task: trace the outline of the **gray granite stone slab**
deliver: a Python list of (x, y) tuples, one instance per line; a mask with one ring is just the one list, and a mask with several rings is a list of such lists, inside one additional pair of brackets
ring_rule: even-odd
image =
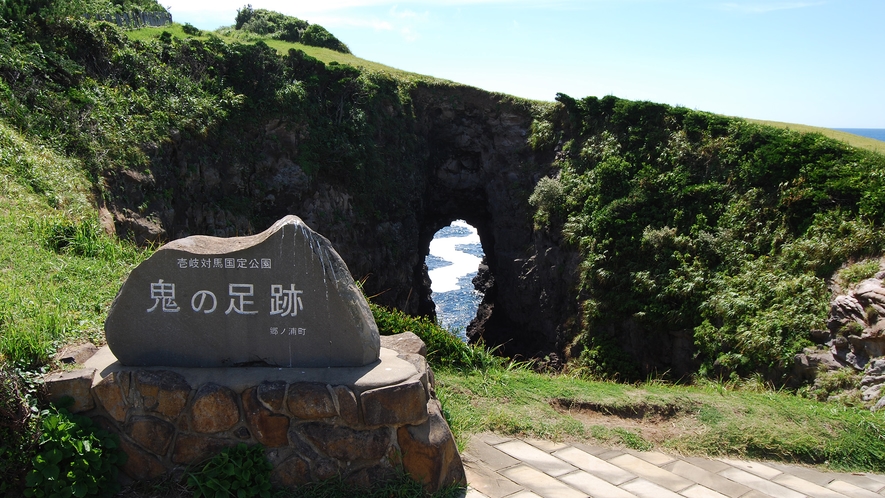
[[(138, 370), (151, 371), (171, 371), (182, 375), (191, 386), (199, 386), (210, 382), (226, 386), (238, 392), (262, 382), (284, 381), (288, 383), (305, 382), (315, 382), (335, 386), (346, 386), (354, 390), (357, 394), (370, 389), (398, 384), (417, 376), (417, 371), (412, 364), (397, 357), (396, 351), (381, 348), (379, 360), (372, 364), (360, 367), (316, 368), (292, 368), (270, 367), (217, 368), (159, 367), (138, 367)], [(97, 369), (93, 386), (113, 372), (132, 370), (132, 367), (121, 365), (108, 347), (103, 347), (87, 362), (84, 367)]]
[(326, 238), (314, 232), (295, 216), (287, 216), (262, 233), (252, 236), (228, 238), (193, 236), (173, 241), (163, 246), (131, 272), (112, 305), (105, 326), (107, 341), (120, 363), (131, 366), (224, 367), (235, 366), (322, 367), (347, 367), (368, 365), (378, 360), (380, 341), (378, 331), (367, 302), (355, 283), (346, 265)]

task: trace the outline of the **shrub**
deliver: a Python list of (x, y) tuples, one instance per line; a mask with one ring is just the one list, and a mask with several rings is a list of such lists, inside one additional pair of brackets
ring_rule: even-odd
[(528, 200), (529, 204), (536, 208), (534, 219), (537, 226), (549, 226), (553, 220), (559, 222), (564, 212), (565, 195), (562, 184), (557, 178), (543, 177), (539, 181)]
[(252, 4), (248, 4), (241, 9), (238, 9), (235, 20), (235, 29), (239, 30), (243, 28), (243, 25), (250, 21), (254, 14), (254, 10), (251, 5)]
[(308, 23), (299, 19), (293, 17), (289, 17), (282, 22), (279, 26), (278, 32), (276, 36), (278, 39), (291, 42), (299, 42), (300, 40), (302, 31), (308, 27)]
[(342, 42), (320, 25), (313, 24), (306, 28), (301, 35), (301, 42), (306, 45), (326, 48), (347, 54), (351, 53), (348, 47)]
[(552, 122), (545, 120), (539, 120), (535, 119), (532, 123), (530, 130), (530, 134), (528, 142), (532, 149), (537, 151), (551, 148), (555, 143), (556, 136), (554, 132), (555, 131)]
[(501, 366), (504, 359), (496, 356), (481, 344), (468, 344), (430, 320), (424, 317), (412, 317), (399, 310), (390, 309), (370, 303), (375, 320), (381, 335), (393, 335), (408, 331), (414, 333), (427, 345), (427, 361), (434, 367), (440, 366), (461, 369), (487, 369), (494, 366)]
[(203, 32), (197, 28), (189, 23), (185, 23), (182, 27), (182, 31), (186, 34), (190, 35), (191, 36), (200, 36)]
[(234, 447), (226, 449), (214, 457), (197, 472), (190, 475), (187, 482), (189, 487), (193, 489), (194, 498), (207, 497), (227, 497), (248, 498), (258, 496), (266, 498), (271, 495), (270, 473), (273, 467), (266, 457), (262, 445), (249, 447), (242, 442)]
[(120, 487), (117, 477), (119, 467), (126, 461), (126, 454), (120, 449), (117, 437), (104, 430), (94, 427), (93, 422), (87, 417), (72, 414), (63, 409), (51, 409), (40, 412), (42, 433), (36, 454), (32, 460), (32, 468), (25, 478), (25, 497), (79, 497), (91, 496), (110, 497), (117, 493)]

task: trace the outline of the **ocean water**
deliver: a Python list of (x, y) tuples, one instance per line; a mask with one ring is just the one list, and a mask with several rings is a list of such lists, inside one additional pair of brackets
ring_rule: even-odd
[(465, 328), (475, 316), (482, 295), (473, 288), (472, 279), (476, 276), (478, 267), (483, 257), (483, 253), (478, 234), (474, 228), (462, 220), (455, 220), (451, 225), (440, 230), (430, 243), (429, 254), (425, 259), (428, 269), (428, 275), (431, 280), (432, 297), (436, 305), (437, 316), (440, 323), (466, 341)]
[(885, 129), (857, 128), (838, 128), (836, 130), (850, 133), (879, 140), (881, 141), (885, 141)]

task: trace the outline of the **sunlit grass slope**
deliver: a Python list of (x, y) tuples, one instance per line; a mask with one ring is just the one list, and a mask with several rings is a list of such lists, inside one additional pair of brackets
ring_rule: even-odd
[(819, 133), (825, 136), (842, 142), (854, 147), (873, 151), (881, 154), (885, 154), (885, 142), (867, 137), (865, 137), (842, 131), (831, 129), (798, 124), (764, 120), (746, 119), (751, 122), (806, 133)]
[[(338, 52), (327, 48), (317, 47), (259, 36), (252, 33), (238, 31), (230, 27), (223, 27), (213, 32), (205, 31), (193, 38), (207, 40), (211, 36), (216, 36), (227, 42), (254, 43), (262, 41), (281, 55), (287, 54), (290, 49), (300, 50), (326, 64), (332, 63), (345, 64), (364, 69), (371, 72), (383, 73), (401, 81), (421, 81), (427, 83), (458, 85), (457, 83), (442, 79), (401, 70), (382, 64), (366, 60), (351, 54)], [(127, 34), (130, 38), (144, 41), (158, 38), (163, 31), (167, 31), (174, 37), (183, 38), (192, 37), (182, 30), (182, 24), (173, 24), (165, 27), (149, 27), (128, 31)]]
[(46, 363), (55, 350), (66, 344), (90, 341), (99, 344), (104, 343), (103, 324), (106, 311), (124, 277), (147, 253), (105, 234), (98, 224), (88, 182), (81, 165), (29, 140), (0, 121), (0, 277), (0, 357), (4, 363), (28, 369)]

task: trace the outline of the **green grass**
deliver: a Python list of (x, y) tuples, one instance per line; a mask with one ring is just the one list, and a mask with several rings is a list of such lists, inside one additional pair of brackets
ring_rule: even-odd
[(330, 49), (283, 41), (236, 30), (232, 27), (223, 27), (212, 32), (204, 30), (200, 36), (193, 37), (185, 33), (182, 29), (182, 25), (174, 23), (163, 27), (147, 27), (127, 31), (127, 35), (130, 39), (145, 41), (157, 39), (163, 31), (168, 32), (174, 37), (182, 39), (187, 38), (194, 38), (206, 40), (211, 36), (216, 36), (227, 42), (254, 43), (262, 41), (282, 55), (286, 55), (293, 48), (304, 52), (308, 55), (321, 61), (326, 64), (333, 63), (344, 64), (364, 69), (371, 73), (381, 73), (392, 77), (398, 80), (410, 82), (421, 81), (426, 83), (461, 86), (455, 82), (401, 70), (393, 67), (363, 59), (352, 54), (341, 53)]
[(0, 122), (0, 275), (0, 355), (4, 363), (26, 368), (34, 368), (47, 363), (53, 352), (63, 344), (90, 341), (99, 344), (104, 342), (103, 326), (106, 310), (126, 275), (147, 253), (103, 233), (95, 216), (86, 180), (74, 162), (33, 144)]
[(752, 119), (745, 119), (749, 122), (787, 129), (804, 133), (819, 133), (825, 136), (847, 144), (851, 146), (876, 152), (881, 154), (885, 154), (885, 142), (878, 140), (832, 129), (791, 123)]
[[(488, 431), (504, 434), (558, 440), (577, 440), (641, 450), (658, 449), (682, 454), (776, 460), (785, 462), (822, 465), (842, 471), (885, 471), (885, 415), (864, 410), (806, 399), (789, 393), (760, 389), (746, 390), (712, 383), (706, 386), (678, 386), (655, 383), (633, 385), (590, 381), (563, 376), (540, 374), (524, 369), (496, 369), (467, 371), (436, 370), (437, 387), (446, 415), (461, 446), (465, 445), (471, 434)], [(588, 406), (596, 410), (593, 418), (582, 417)]]

